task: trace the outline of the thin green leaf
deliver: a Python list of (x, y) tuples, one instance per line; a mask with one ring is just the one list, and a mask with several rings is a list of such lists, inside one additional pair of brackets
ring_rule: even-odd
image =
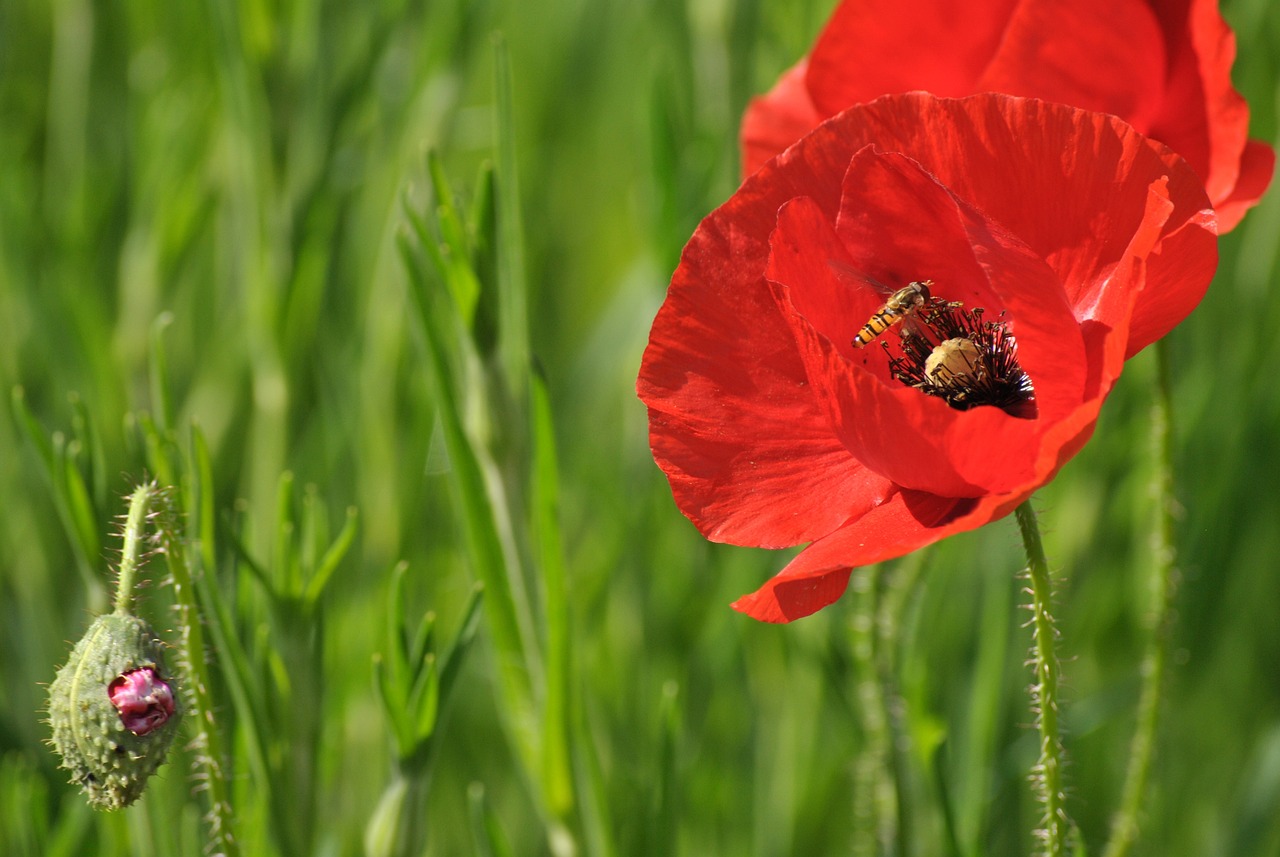
[(372, 661), (373, 680), (385, 715), (391, 727), (397, 750), (397, 755), (402, 758), (407, 755), (414, 742), (413, 726), (410, 721), (408, 701), (402, 685), (392, 676), (384, 658), (378, 653), (374, 653)]
[(282, 473), (277, 483), (276, 500), (274, 557), (273, 568), (276, 584), (276, 590), (283, 596), (293, 596), (302, 592), (301, 570), (297, 564), (297, 553), (293, 549), (295, 526), (294, 474), (287, 471)]
[(473, 843), (477, 857), (514, 857), (514, 852), (502, 831), (497, 818), (488, 808), (483, 786), (474, 782), (468, 789), (468, 818), (472, 831)]
[(69, 456), (64, 454), (58, 456), (57, 468), (61, 481), (68, 516), (77, 536), (88, 556), (101, 555), (101, 544), (99, 536), (99, 517), (81, 473)]
[(478, 351), (485, 356), (491, 355), (496, 346), (498, 325), (497, 262), (495, 255), (497, 245), (496, 224), (496, 190), (492, 163), (486, 162), (481, 165), (478, 175), (475, 192), (468, 215), (468, 228), (471, 250), (470, 264), (479, 283), (478, 305), (472, 327), (472, 334)]
[(493, 38), (494, 57), (496, 149), (498, 165), (496, 187), (497, 248), (496, 255), (499, 298), (498, 357), (505, 378), (510, 385), (518, 413), (522, 412), (526, 397), (529, 372), (528, 320), (522, 221), (520, 209), (511, 71), (509, 53), (503, 35), (495, 34)]
[(199, 586), (204, 577), (200, 555), (187, 552), (187, 535), (182, 529), (183, 509), (177, 505), (179, 498), (170, 487), (158, 495), (156, 522), (173, 587), (181, 641), (179, 652), (187, 676), (188, 688), (196, 716), (196, 743), (201, 751), (199, 762), (208, 792), (209, 807), (207, 816), (210, 839), (208, 846), (232, 857), (239, 854), (238, 842), (232, 828), (235, 816), (231, 802), (231, 779), (227, 767), (229, 760), (214, 700), (214, 690), (204, 636), (208, 614), (202, 604)]
[(391, 572), (391, 585), (388, 595), (386, 617), (387, 641), (388, 651), (386, 655), (390, 680), (400, 687), (407, 682), (408, 669), (407, 663), (417, 659), (412, 656), (404, 618), (404, 580), (407, 563), (399, 560)]
[(438, 665), (434, 653), (428, 653), (418, 667), (418, 674), (409, 696), (409, 710), (414, 716), (414, 752), (434, 734), (439, 712), (440, 696), (440, 687)]
[(159, 484), (169, 485), (180, 484), (175, 467), (175, 463), (172, 459), (170, 445), (148, 412), (139, 412), (136, 416), (136, 424), (141, 433), (144, 444), (145, 454), (148, 465)]
[(247, 748), (249, 767), (258, 790), (264, 797), (270, 792), (271, 782), (263, 738), (272, 733), (267, 726), (265, 690), (260, 682), (240, 639), (231, 614), (231, 610), (214, 582), (202, 575), (195, 581), (201, 612), (206, 618), (218, 664), (236, 716), (239, 738)]
[(89, 477), (88, 483), (93, 509), (106, 509), (108, 504), (107, 490), (106, 459), (97, 425), (84, 401), (76, 394), (70, 397), (72, 409), (72, 420), (73, 432), (85, 455), (84, 464)]
[(236, 557), (259, 583), (267, 594), (274, 610), (285, 595), (276, 590), (275, 583), (269, 576), (266, 570), (262, 568), (250, 554), (237, 533), (234, 522), (229, 515), (224, 514), (223, 518), (224, 526), (224, 532)]
[[(173, 313), (166, 312), (159, 314), (151, 326), (150, 334), (149, 377), (152, 411), (155, 415), (158, 429), (162, 435), (170, 435), (175, 428), (172, 401), (169, 388), (169, 377), (166, 353), (164, 346), (164, 333), (173, 321)], [(164, 484), (176, 484), (171, 482)]]
[(406, 638), (407, 647), (406, 654), (410, 663), (420, 662), (428, 652), (434, 650), (435, 634), (437, 624), (435, 611), (429, 611), (424, 614), (417, 627), (415, 635), (411, 641)]
[(471, 266), (471, 250), (466, 228), (459, 213), (453, 193), (444, 172), (443, 165), (436, 151), (432, 150), (428, 155), (428, 168), (437, 202), (436, 219), (440, 234), (442, 256), (446, 265), (445, 281), (452, 293), (466, 328), (472, 327), (480, 291), (480, 285)]
[(216, 523), (212, 465), (207, 442), (199, 426), (193, 423), (190, 428), (187, 490), (188, 497), (184, 507), (188, 516), (188, 526), (193, 530), (191, 544), (198, 547), (202, 569), (215, 569)]
[(550, 403), (544, 380), (536, 372), (532, 378), (532, 432), (531, 529), (544, 585), (544, 603), (547, 644), (545, 701), (543, 712), (543, 756), (540, 774), (549, 808), (561, 818), (570, 817), (576, 800), (569, 746), (569, 735), (572, 719), (569, 680), (572, 671), (567, 593), (568, 586), (560, 531), (558, 489), (559, 477)]
[(54, 457), (54, 451), (52, 442), (42, 426), (32, 413), (26, 403), (24, 387), (16, 386), (11, 390), (11, 402), (20, 428), (36, 450), (45, 466), (47, 474), (52, 481)]
[(496, 226), (496, 192), (493, 163), (485, 161), (480, 164), (477, 176), (475, 189), (467, 215), (467, 230), (474, 253), (471, 263), (483, 281), (490, 272), (485, 266), (492, 266), (494, 249), (497, 245)]
[(343, 528), (324, 555), (309, 582), (304, 597), (304, 603), (308, 610), (318, 601), (333, 574), (353, 543), (358, 529), (358, 511), (353, 507), (349, 507)]
[(469, 554), (476, 572), (488, 591), (486, 610), (510, 709), (511, 723), (525, 752), (531, 759), (534, 747), (531, 671), (538, 660), (530, 618), (522, 619), (511, 590), (511, 581), (519, 577), (518, 564), (509, 529), (500, 533), (495, 504), (491, 492), (502, 490), (491, 464), (485, 464), (463, 425), (461, 404), (449, 356), (458, 346), (458, 338), (449, 334), (456, 329), (457, 313), (442, 300), (439, 290), (430, 290), (410, 246), (401, 240), (401, 250), (414, 294), (426, 345), (427, 366), (436, 396), (441, 424), (452, 467), (450, 474), (461, 505), (460, 513)]
[(97, 525), (93, 526), (92, 533), (86, 532), (72, 509), (63, 471), (65, 467), (63, 447), (65, 442), (59, 435), (50, 436), (27, 406), (23, 387), (13, 387), (11, 399), (19, 427), (38, 454), (51, 489), (53, 503), (69, 539), (76, 559), (77, 570), (86, 589), (97, 597), (105, 597), (105, 589), (99, 575), (98, 564), (102, 555)]
[(446, 704), (451, 697), (452, 692), (466, 655), (472, 645), (479, 624), (480, 608), (484, 594), (483, 586), (477, 582), (472, 589), (463, 612), (463, 617), (459, 630), (447, 652), (442, 655), (440, 671), (441, 675), (441, 692)]

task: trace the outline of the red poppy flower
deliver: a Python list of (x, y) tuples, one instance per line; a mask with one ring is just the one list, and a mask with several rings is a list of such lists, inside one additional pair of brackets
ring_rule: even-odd
[[(652, 452), (669, 479), (678, 506), (709, 540), (774, 549), (812, 543), (762, 589), (735, 602), (735, 608), (761, 620), (784, 622), (812, 613), (841, 596), (853, 567), (883, 561), (1006, 515), (1049, 479), (1089, 439), (1100, 407), (1128, 357), (1164, 335), (1199, 303), (1217, 265), (1216, 224), (1201, 181), (1183, 160), (1114, 117), (1030, 99), (988, 94), (953, 100), (916, 93), (884, 97), (835, 116), (746, 180), (736, 194), (703, 221), (689, 241), (653, 325), (636, 388), (648, 408)], [(899, 346), (855, 348), (851, 340), (886, 299), (868, 285), (874, 279), (897, 286), (929, 280), (933, 298), (975, 310), (1006, 337), (1033, 395), (1028, 408), (960, 407), (921, 384), (903, 384)], [(879, 340), (898, 342), (897, 327)], [(866, 276), (851, 282), (847, 269)]]
[(1267, 189), (1274, 167), (1274, 153), (1268, 145), (1247, 139), (1249, 108), (1229, 79), (1235, 52), (1235, 36), (1218, 12), (1217, 0), (1077, 0), (1068, 4), (1043, 0), (998, 0), (977, 4), (958, 4), (942, 0), (863, 0), (845, 0), (837, 8), (808, 58), (786, 73), (771, 92), (751, 103), (742, 122), (743, 173), (749, 175), (824, 119), (848, 107), (889, 93), (924, 90), (946, 97), (988, 91), (1035, 97), (1119, 116), (1141, 132), (1170, 146), (1199, 173), (1215, 206), (1221, 231), (1232, 229)]

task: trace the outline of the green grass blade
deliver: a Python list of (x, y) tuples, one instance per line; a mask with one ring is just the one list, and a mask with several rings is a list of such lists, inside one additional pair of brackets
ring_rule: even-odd
[(67, 447), (59, 445), (59, 454), (55, 456), (56, 469), (70, 522), (79, 541), (83, 545), (87, 556), (101, 555), (101, 543), (98, 535), (99, 525), (99, 516), (83, 477)]
[(19, 428), (36, 451), (51, 489), (54, 506), (69, 538), (77, 569), (86, 591), (93, 593), (93, 601), (99, 601), (105, 597), (105, 589), (99, 571), (99, 564), (102, 551), (95, 514), (87, 522), (84, 507), (87, 496), (82, 481), (78, 490), (71, 483), (78, 480), (78, 475), (71, 477), (67, 472), (75, 470), (66, 463), (65, 440), (59, 433), (50, 437), (27, 405), (23, 388), (15, 387), (12, 392), (11, 403)]
[(149, 376), (151, 399), (151, 409), (161, 435), (170, 436), (175, 427), (172, 399), (169, 387), (169, 373), (164, 341), (165, 332), (172, 323), (173, 317), (171, 313), (161, 313), (151, 326), (149, 368)]
[(517, 412), (523, 412), (529, 375), (528, 313), (527, 306), (528, 297), (519, 191), (510, 57), (505, 39), (500, 33), (493, 36), (495, 87), (496, 91), (495, 118), (497, 155), (496, 200), (497, 249), (496, 257), (499, 300), (498, 357), (503, 376), (511, 386)]
[(570, 732), (574, 725), (570, 685), (572, 670), (570, 640), (571, 636), (567, 581), (559, 519), (559, 477), (550, 403), (545, 381), (535, 374), (532, 380), (533, 477), (531, 481), (531, 531), (543, 583), (546, 636), (546, 682), (543, 715), (543, 750), (541, 771), (544, 793), (550, 810), (563, 820), (574, 811), (576, 801), (570, 750)]
[(179, 473), (172, 455), (172, 445), (170, 439), (163, 435), (160, 429), (148, 412), (137, 413), (135, 425), (142, 438), (147, 463), (157, 481), (166, 485), (179, 485)]
[(471, 827), (475, 854), (479, 857), (514, 857), (515, 853), (504, 835), (496, 817), (488, 807), (483, 786), (475, 782), (468, 790), (468, 817)]
[[(438, 268), (442, 281), (450, 290), (465, 328), (472, 329), (481, 289), (471, 263), (471, 243), (438, 154), (434, 150), (428, 153), (428, 168), (436, 203), (436, 221), (439, 231), (439, 247), (432, 254), (432, 259)], [(419, 229), (420, 237), (425, 230)]]
[(486, 589), (485, 602), (491, 634), (495, 645), (513, 729), (527, 759), (536, 758), (538, 745), (531, 673), (539, 657), (530, 619), (520, 619), (511, 582), (519, 577), (519, 565), (509, 526), (499, 524), (501, 487), (499, 477), (465, 430), (462, 419), (462, 406), (449, 355), (458, 347), (456, 311), (442, 300), (440, 291), (430, 289), (414, 251), (402, 241), (401, 250), (415, 295), (426, 346), (427, 366), (452, 467), (451, 476), (460, 504), (460, 514), (469, 554), (476, 572)]
[(73, 434), (84, 459), (84, 465), (88, 478), (92, 508), (97, 509), (106, 509), (111, 499), (107, 495), (108, 480), (105, 456), (100, 431), (87, 405), (79, 395), (71, 396)]

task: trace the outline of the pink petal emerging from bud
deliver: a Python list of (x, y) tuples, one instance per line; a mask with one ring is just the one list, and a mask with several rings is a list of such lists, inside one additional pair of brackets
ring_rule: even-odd
[(110, 684), (108, 691), (111, 702), (118, 712), (124, 726), (137, 736), (145, 735), (160, 727), (175, 713), (175, 703), (171, 687), (163, 681), (153, 667), (143, 667), (126, 673), (118, 677)]

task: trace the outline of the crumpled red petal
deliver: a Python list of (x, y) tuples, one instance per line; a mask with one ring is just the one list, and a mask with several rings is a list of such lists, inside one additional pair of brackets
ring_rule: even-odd
[(1249, 140), (1240, 161), (1240, 173), (1236, 184), (1226, 198), (1216, 202), (1216, 212), (1221, 233), (1228, 232), (1236, 227), (1248, 211), (1259, 202), (1271, 183), (1275, 169), (1276, 153), (1270, 145), (1257, 141)]
[(1165, 22), (1170, 55), (1166, 98), (1163, 110), (1147, 133), (1169, 145), (1189, 162), (1203, 180), (1218, 212), (1220, 232), (1229, 232), (1260, 199), (1273, 178), (1275, 155), (1270, 145), (1247, 139), (1249, 106), (1231, 83), (1231, 71), (1236, 55), (1235, 36), (1219, 12), (1217, 0), (1151, 0), (1161, 20)]
[(1049, 0), (1024, 0), (1016, 5), (1005, 24), (1000, 44), (992, 54), (974, 90), (1001, 92), (1068, 104), (1087, 110), (1117, 115), (1142, 132), (1147, 132), (1163, 103), (1166, 62), (1164, 36), (1153, 9), (1143, 0), (1074, 0), (1070, 4)]
[(1195, 168), (1219, 212), (1219, 231), (1229, 231), (1262, 196), (1274, 173), (1274, 152), (1265, 143), (1247, 140), (1249, 109), (1229, 79), (1236, 52), (1234, 35), (1218, 11), (1218, 0), (1088, 0), (1067, 4), (1051, 0), (1016, 0), (960, 5), (943, 0), (879, 0), (848, 0), (839, 4), (807, 59), (788, 72), (768, 94), (751, 102), (743, 123), (743, 175), (749, 175), (804, 134), (804, 119), (817, 120), (882, 95), (922, 89), (946, 97), (990, 90), (1039, 98), (1119, 116), (1142, 133), (1167, 144)]
[(768, 547), (786, 547), (822, 536), (886, 492), (890, 483), (852, 458), (829, 429), (819, 406), (806, 387), (806, 374), (790, 334), (760, 276), (775, 211), (797, 187), (783, 181), (740, 193), (704, 221), (686, 247), (664, 303), (655, 320), (637, 386), (638, 395), (648, 404), (653, 455), (668, 475), (678, 507), (711, 540)]
[(752, 98), (744, 114), (740, 137), (743, 176), (748, 175), (822, 122), (828, 115), (819, 112), (810, 99), (805, 84), (808, 62), (803, 60), (783, 74), (768, 95)]
[(941, 96), (962, 96), (975, 92), (988, 62), (1003, 40), (1006, 21), (1020, 3), (1016, 0), (988, 0), (978, 3), (957, 3), (946, 0), (859, 0), (839, 3), (810, 55), (806, 82), (809, 96), (823, 116), (831, 116), (851, 106), (888, 94), (922, 90)]
[[(957, 196), (992, 218), (1048, 262), (1064, 284), (1079, 319), (1086, 317), (1093, 291), (1103, 279), (1097, 275), (1118, 263), (1134, 229), (1143, 219), (1149, 181), (1164, 174), (1170, 178), (1169, 197), (1177, 202), (1169, 222), (1189, 227), (1164, 236), (1162, 253), (1152, 258), (1147, 274), (1154, 287), (1135, 311), (1133, 354), (1167, 334), (1203, 297), (1216, 264), (1216, 222), (1198, 177), (1174, 152), (1147, 140), (1117, 118), (1027, 99), (987, 94), (965, 99), (934, 99), (923, 92), (882, 98), (857, 108), (857, 121), (830, 120), (812, 133), (807, 149), (855, 151), (868, 144), (913, 156)], [(926, 121), (917, 119), (925, 103), (930, 105)], [(795, 161), (793, 151), (778, 160)]]

